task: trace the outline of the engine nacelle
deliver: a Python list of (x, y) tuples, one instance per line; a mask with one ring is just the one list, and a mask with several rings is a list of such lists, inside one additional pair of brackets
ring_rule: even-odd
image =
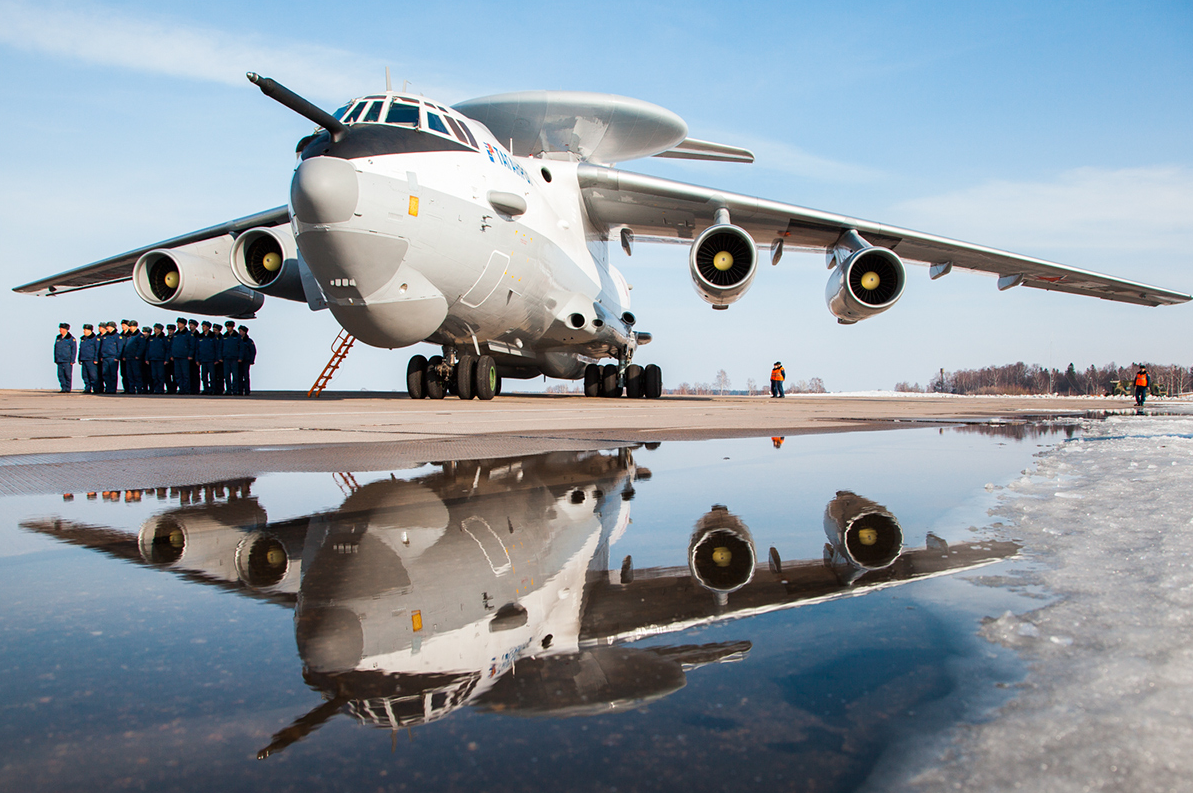
[(743, 587), (753, 578), (756, 561), (753, 539), (747, 527), (723, 505), (715, 505), (697, 523), (689, 547), (689, 569), (694, 579), (702, 586), (717, 595), (722, 603), (727, 595)]
[(150, 305), (191, 313), (242, 318), (251, 318), (263, 304), (264, 296), (238, 283), (228, 264), (228, 252), (232, 245), (232, 237), (227, 236), (173, 249), (157, 249), (147, 252), (138, 259), (133, 269), (133, 284), (139, 296)]
[(826, 301), (830, 311), (842, 324), (851, 324), (883, 312), (895, 304), (901, 295), (905, 284), (905, 268), (900, 258), (889, 248), (866, 246), (848, 253), (846, 258), (837, 266), (830, 277), (826, 290)]
[(306, 296), (303, 289), (297, 248), (292, 231), (287, 225), (272, 227), (258, 227), (242, 233), (232, 246), (231, 263), (233, 275), (243, 285), (255, 291), (284, 299), (305, 302)]
[(700, 297), (717, 309), (724, 309), (742, 297), (751, 285), (757, 270), (757, 249), (753, 239), (744, 229), (726, 223), (710, 226), (696, 238), (691, 247), (689, 257), (690, 271), (695, 289)]
[(891, 565), (903, 551), (903, 534), (898, 520), (884, 506), (848, 491), (839, 491), (836, 496), (825, 508), (824, 527), (829, 542), (825, 547), (825, 562), (837, 575), (842, 584), (850, 584), (866, 572), (882, 569)]

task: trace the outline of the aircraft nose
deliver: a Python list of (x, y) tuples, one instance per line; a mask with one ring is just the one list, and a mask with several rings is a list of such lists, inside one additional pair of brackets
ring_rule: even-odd
[(333, 157), (313, 157), (302, 162), (296, 171), (291, 184), (291, 203), (296, 215), (301, 222), (315, 224), (343, 222), (352, 219), (359, 199), (359, 187), (355, 169), (349, 161)]

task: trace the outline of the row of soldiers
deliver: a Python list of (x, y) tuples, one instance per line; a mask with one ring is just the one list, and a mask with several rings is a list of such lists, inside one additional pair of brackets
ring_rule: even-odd
[(178, 317), (177, 323), (141, 328), (136, 320), (122, 320), (118, 329), (115, 322), (99, 323), (98, 331), (90, 324), (83, 325), (83, 336), (77, 340), (71, 335), (69, 323), (61, 323), (53, 349), (61, 391), (71, 392), (73, 367), (76, 360), (80, 364), (85, 393), (116, 394), (121, 384), (125, 394), (172, 394), (247, 395), (251, 394), (250, 367), (255, 363), (256, 344), (248, 335), (248, 327), (228, 320), (222, 330), (220, 324)]

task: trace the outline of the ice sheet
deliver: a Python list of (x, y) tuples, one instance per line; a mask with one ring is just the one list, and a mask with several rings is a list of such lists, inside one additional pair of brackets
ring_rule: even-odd
[(1028, 558), (1018, 571), (1019, 584), (1041, 585), (1056, 598), (1034, 612), (991, 615), (980, 630), (985, 639), (1019, 650), (1032, 666), (1016, 697), (983, 723), (958, 726), (913, 752), (887, 758), (884, 770), (871, 776), (870, 788), (887, 790), (1186, 791), (1193, 789), (1193, 569), (1193, 417), (1129, 416), (1088, 423), (1084, 436), (1041, 453), (1035, 468), (1000, 490), (1000, 506), (991, 513), (1005, 524), (1000, 531), (1025, 541)]

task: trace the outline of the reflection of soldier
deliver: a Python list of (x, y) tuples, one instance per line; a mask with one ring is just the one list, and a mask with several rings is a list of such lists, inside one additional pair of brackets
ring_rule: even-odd
[(93, 326), (89, 324), (83, 324), (83, 337), (79, 340), (78, 351), (78, 356), (84, 387), (84, 393), (98, 393), (102, 388), (99, 379), (99, 342), (93, 331)]
[(782, 445), (785, 440), (785, 436), (774, 436), (770, 438), (775, 449), (780, 449)]
[(54, 344), (54, 360), (57, 365), (57, 374), (60, 385), (60, 392), (69, 393), (72, 387), (73, 366), (77, 355), (77, 343), (74, 337), (69, 333), (70, 327), (68, 323), (60, 323), (58, 336)]

